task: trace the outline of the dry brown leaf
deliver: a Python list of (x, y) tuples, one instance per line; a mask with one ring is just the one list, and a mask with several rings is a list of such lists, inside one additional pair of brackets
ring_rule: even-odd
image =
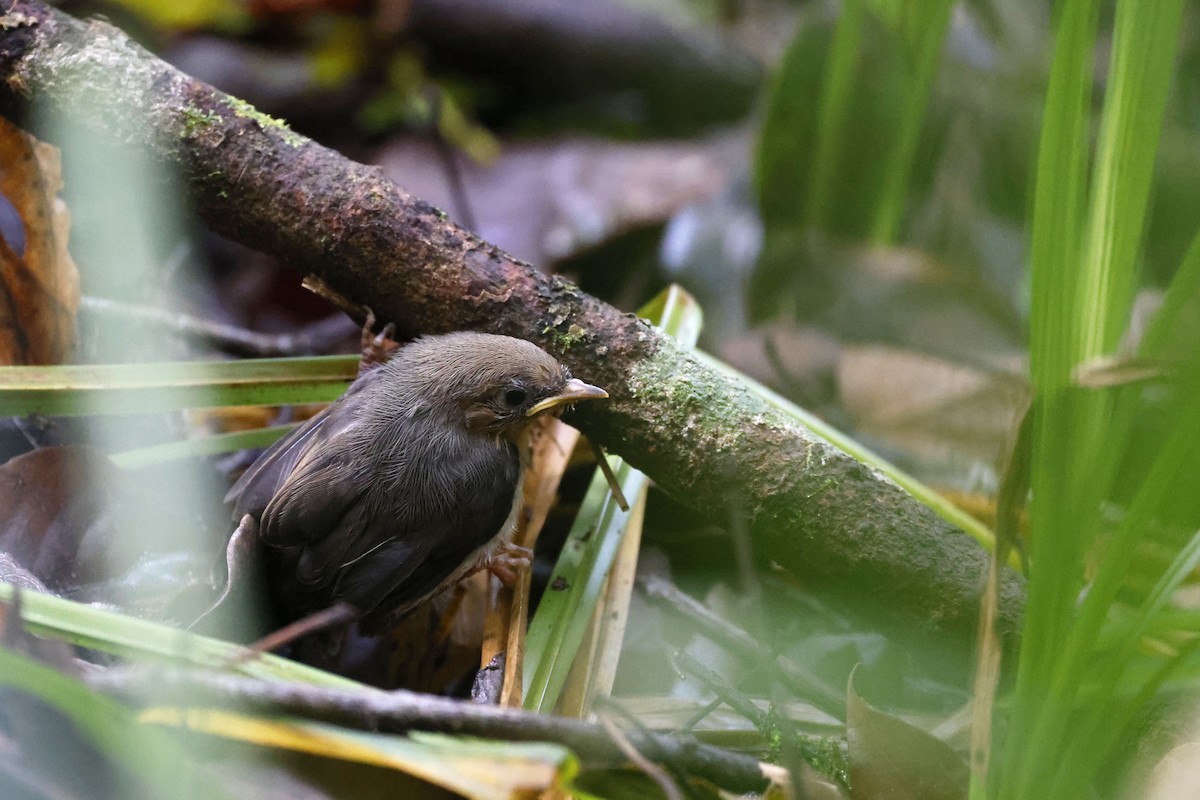
[(70, 357), (75, 338), (75, 321), (80, 295), (78, 271), (67, 249), (70, 216), (65, 203), (56, 196), (63, 186), (60, 155), (57, 148), (41, 142), (0, 117), (0, 191), (14, 207), (24, 225), (25, 243), (24, 253), (17, 253), (7, 244), (0, 241), (0, 364), (27, 365), (63, 363)]
[(988, 372), (941, 358), (889, 346), (843, 346), (837, 372), (840, 395), (858, 432), (869, 434), (931, 463), (967, 458), (990, 464), (1002, 452), (1026, 393), (1017, 364), (1008, 372)]
[(117, 468), (102, 454), (84, 446), (42, 448), (11, 459), (0, 467), (0, 549), (44, 583), (52, 591), (62, 592), (104, 578), (104, 553), (95, 547), (83, 553), (85, 534), (109, 513), (112, 503), (111, 486)]
[(847, 700), (847, 718), (851, 795), (857, 800), (959, 800), (967, 796), (969, 772), (966, 762), (944, 742), (898, 717), (870, 706), (856, 693), (853, 672), (849, 681)]
[[(534, 264), (548, 264), (578, 254), (619, 233), (664, 222), (687, 205), (713, 197), (727, 185), (729, 174), (721, 144), (649, 143), (619, 143), (579, 138), (507, 143), (498, 161), (485, 165), (464, 159), (460, 165), (465, 194), (475, 215), (476, 233), (509, 252)], [(395, 139), (379, 153), (379, 162), (386, 175), (402, 178), (405, 188), (454, 216), (463, 215), (446, 180), (445, 168), (432, 142)]]

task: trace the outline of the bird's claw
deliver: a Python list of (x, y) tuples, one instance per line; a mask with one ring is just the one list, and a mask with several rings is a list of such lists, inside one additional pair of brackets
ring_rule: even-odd
[(485, 568), (499, 579), (506, 587), (511, 588), (515, 586), (522, 572), (528, 569), (532, 563), (533, 553), (530, 549), (513, 544), (505, 544), (492, 553), (484, 564)]
[(360, 375), (387, 361), (391, 354), (396, 349), (397, 344), (392, 338), (395, 333), (395, 324), (390, 322), (384, 325), (377, 334), (373, 332), (377, 321), (374, 314), (368, 307), (360, 337), (361, 356), (359, 370)]

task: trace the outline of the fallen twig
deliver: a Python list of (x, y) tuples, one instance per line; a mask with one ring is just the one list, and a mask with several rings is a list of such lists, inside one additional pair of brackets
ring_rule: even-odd
[[(224, 674), (175, 669), (115, 668), (85, 678), (91, 687), (138, 705), (170, 705), (231, 708), (246, 713), (278, 713), (364, 730), (399, 733), (415, 730), (466, 735), (510, 741), (552, 741), (564, 744), (590, 765), (624, 763), (626, 756), (603, 727), (595, 723), (457, 701), (408, 691), (342, 690), (292, 683), (270, 682)], [(757, 759), (697, 742), (693, 737), (628, 731), (628, 741), (642, 752), (658, 752), (686, 766), (689, 772), (735, 792), (763, 791), (769, 782)]]

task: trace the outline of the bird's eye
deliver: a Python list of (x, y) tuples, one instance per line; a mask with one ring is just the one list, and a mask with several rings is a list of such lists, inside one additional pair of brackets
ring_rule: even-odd
[(516, 388), (512, 388), (504, 391), (504, 402), (511, 407), (516, 407), (521, 405), (527, 400), (527, 393), (522, 389)]

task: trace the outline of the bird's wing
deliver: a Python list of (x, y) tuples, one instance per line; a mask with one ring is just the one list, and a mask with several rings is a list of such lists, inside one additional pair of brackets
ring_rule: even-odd
[(364, 391), (375, 372), (371, 372), (356, 380), (338, 400), (291, 431), (272, 445), (247, 469), (226, 495), (225, 502), (233, 506), (235, 520), (248, 513), (258, 518), (292, 473), (300, 460), (317, 449), (319, 445), (345, 433), (359, 415), (351, 413), (336, 413), (340, 408), (350, 412), (364, 401)]
[(303, 546), (328, 537), (343, 528), (351, 531), (351, 537), (360, 530), (368, 512), (363, 501), (367, 485), (363, 455), (346, 447), (314, 447), (305, 452), (267, 504), (260, 518), (261, 540), (272, 547), (289, 548)]
[(378, 608), (403, 612), (425, 599), (455, 577), (461, 577), (473, 565), (465, 562), (478, 550), (500, 533), (511, 512), (519, 476), (519, 463), (514, 452), (511, 459), (497, 464), (498, 468), (481, 472), (479, 477), (462, 496), (453, 514), (436, 522), (426, 521), (403, 532), (393, 541), (368, 557), (346, 568), (339, 580), (339, 594), (366, 611)]
[(373, 524), (372, 506), (368, 499), (369, 465), (359, 447), (336, 441), (347, 432), (316, 430), (311, 436), (318, 437), (302, 449), (261, 513), (259, 532), (261, 541), (275, 551), (284, 568), (296, 581), (296, 598), (302, 605), (318, 607), (342, 598), (334, 587), (346, 564), (355, 562), (380, 542), (371, 539), (380, 533)]
[(511, 510), (519, 473), (519, 460), (511, 450), (492, 448), (457, 454), (450, 460), (475, 478), (460, 485), (452, 505), (392, 501), (382, 509), (338, 481), (344, 470), (313, 458), (314, 475), (303, 475), (308, 463), (298, 466), (293, 478), (305, 480), (305, 491), (289, 493), (290, 478), (263, 515), (265, 540), (280, 547), (280, 541), (270, 539), (272, 529), (288, 537), (283, 546), (300, 544), (293, 571), (298, 581), (327, 596), (327, 600), (346, 600), (365, 614), (376, 610), (401, 613), (422, 601), (455, 576), (476, 551), (499, 533)]
[[(430, 549), (434, 546), (436, 539), (429, 531), (410, 531), (404, 538), (388, 538), (349, 563), (341, 563), (333, 592), (337, 598), (348, 602), (367, 614), (381, 606), (393, 591), (412, 582), (425, 582), (425, 568)], [(389, 602), (384, 610), (391, 611), (395, 606)]]

